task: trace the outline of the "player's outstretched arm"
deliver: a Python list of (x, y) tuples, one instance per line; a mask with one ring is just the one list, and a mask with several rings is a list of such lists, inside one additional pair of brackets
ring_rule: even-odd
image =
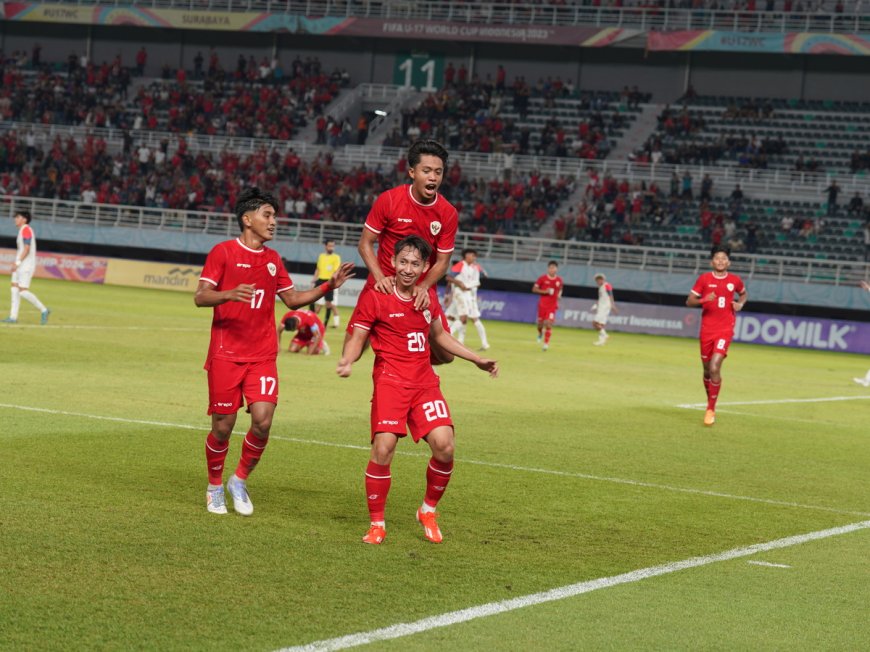
[(374, 245), (377, 241), (377, 235), (366, 228), (363, 228), (358, 247), (358, 251), (369, 272), (373, 277), (375, 282), (374, 286), (377, 291), (390, 295), (393, 291), (394, 281), (394, 277), (385, 276), (378, 262), (377, 256)]
[(324, 286), (328, 286), (328, 289), (338, 289), (347, 280), (355, 275), (353, 271), (354, 267), (353, 263), (348, 262), (343, 264), (333, 275), (328, 282), (310, 290), (300, 291), (295, 289), (287, 290), (279, 294), (280, 299), (290, 308), (294, 309), (315, 302), (324, 296), (327, 290)]
[(250, 302), (253, 296), (255, 286), (250, 284), (240, 284), (235, 288), (223, 291), (218, 291), (213, 284), (205, 281), (200, 281), (194, 296), (195, 305), (199, 307), (212, 307), (232, 301), (246, 302)]
[(352, 332), (345, 340), (341, 357), (338, 362), (336, 372), (341, 377), (350, 377), (352, 364), (358, 360), (362, 353), (365, 343), (368, 338), (369, 332), (362, 328), (355, 327)]
[(499, 371), (497, 361), (490, 359), (481, 357), (473, 351), (457, 340), (445, 331), (439, 319), (434, 319), (430, 327), (430, 339), (436, 343), (446, 351), (454, 355), (469, 361), (476, 365), (480, 370), (487, 371), (493, 379), (498, 376)]

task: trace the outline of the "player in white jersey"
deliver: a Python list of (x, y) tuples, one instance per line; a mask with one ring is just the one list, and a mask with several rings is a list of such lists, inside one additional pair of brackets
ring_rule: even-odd
[(36, 269), (36, 237), (30, 225), (31, 217), (29, 211), (17, 211), (14, 217), (15, 224), (18, 229), (16, 258), (14, 264), (14, 269), (11, 279), (11, 308), (9, 317), (1, 321), (8, 323), (16, 323), (18, 319), (21, 298), (25, 299), (37, 308), (41, 314), (41, 325), (47, 323), (50, 311), (29, 289), (31, 281)]
[(617, 312), (613, 295), (613, 287), (607, 282), (604, 274), (599, 273), (594, 276), (595, 281), (598, 286), (598, 302), (592, 307), (596, 314), (593, 319), (593, 325), (599, 333), (598, 340), (593, 343), (597, 346), (604, 345), (609, 337), (605, 329), (608, 317), (611, 311)]
[(480, 338), (482, 351), (490, 348), (483, 323), (481, 322), (477, 296), (477, 291), (481, 283), (481, 276), (486, 277), (486, 273), (477, 262), (477, 252), (473, 249), (467, 248), (462, 251), (462, 259), (450, 268), (448, 272), (447, 281), (452, 288), (452, 300), (449, 307), (460, 323), (452, 332), (459, 342), (464, 343), (468, 318), (472, 320)]

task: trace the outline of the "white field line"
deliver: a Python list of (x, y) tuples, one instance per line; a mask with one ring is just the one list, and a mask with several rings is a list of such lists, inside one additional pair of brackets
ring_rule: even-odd
[[(775, 506), (810, 510), (849, 515), (870, 516), (868, 512), (813, 505), (706, 490), (674, 486), (622, 478), (507, 464), (467, 459), (462, 458), (461, 463), (513, 471), (581, 479), (669, 491), (679, 493), (766, 504)], [(61, 415), (122, 423), (192, 430), (207, 432), (207, 425), (194, 425), (106, 416), (77, 412), (0, 403), (0, 408)], [(272, 435), (269, 438), (295, 443), (345, 449), (370, 451), (370, 446), (336, 443), (310, 439)], [(427, 453), (397, 451), (398, 455), (413, 457), (425, 457)]]
[[(737, 406), (790, 404), (801, 403), (834, 402), (840, 401), (863, 400), (870, 400), (870, 396), (864, 396), (847, 396), (827, 397), (796, 399), (784, 399), (734, 402), (720, 402), (716, 406)], [(691, 404), (679, 404), (674, 407), (688, 409), (706, 409), (706, 403), (695, 403)]]
[(635, 582), (684, 570), (753, 555), (762, 552), (785, 548), (869, 528), (870, 521), (863, 521), (834, 528), (793, 536), (704, 556), (696, 557), (637, 570), (618, 575), (581, 582), (507, 600), (489, 603), (425, 618), (409, 623), (401, 623), (378, 629), (314, 642), (299, 646), (282, 648), (279, 652), (335, 651), (381, 641), (395, 639), (537, 605), (569, 598), (597, 590)]
[(48, 324), (44, 325), (34, 324), (9, 324), (7, 328), (20, 328), (41, 330), (58, 329), (92, 330), (109, 331), (115, 330), (128, 331), (170, 332), (203, 332), (202, 327), (156, 327), (134, 326), (114, 326), (92, 325), (70, 324), (66, 325), (62, 324), (58, 325)]
[(777, 568), (791, 568), (790, 565), (768, 562), (757, 560), (751, 560), (747, 562), (749, 564), (766, 567)]

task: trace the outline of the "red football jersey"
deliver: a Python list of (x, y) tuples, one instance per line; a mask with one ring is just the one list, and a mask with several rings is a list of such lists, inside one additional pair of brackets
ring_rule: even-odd
[(234, 288), (241, 284), (250, 284), (255, 286), (254, 296), (250, 302), (230, 301), (214, 307), (210, 345), (206, 365), (214, 357), (240, 362), (262, 361), (276, 358), (278, 344), (274, 321), (276, 294), (293, 289), (293, 284), (278, 253), (266, 247), (254, 251), (237, 239), (223, 242), (215, 246), (208, 255), (200, 280), (214, 285), (217, 290), (222, 291)]
[[(378, 235), (378, 262), (385, 276), (395, 276), (395, 270), (392, 262), (395, 244), (408, 235), (418, 235), (431, 245), (433, 250), (430, 259), (430, 265), (434, 264), (438, 253), (450, 253), (455, 249), (454, 244), (458, 226), (458, 215), (456, 210), (441, 194), (436, 194), (435, 200), (430, 204), (422, 204), (412, 197), (410, 183), (383, 192), (375, 201), (365, 223), (365, 228)], [(375, 279), (369, 274), (368, 283), (373, 284)]]
[(744, 285), (739, 276), (729, 272), (723, 277), (718, 277), (712, 272), (707, 272), (699, 276), (691, 290), (692, 294), (701, 299), (705, 299), (712, 292), (716, 295), (716, 299), (712, 301), (705, 301), (702, 305), (702, 316), (701, 331), (706, 334), (715, 333), (723, 333), (733, 334), (736, 318), (732, 303), (736, 295), (744, 291)]
[(322, 336), (325, 332), (324, 324), (314, 312), (310, 310), (291, 310), (284, 315), (280, 320), (282, 324), (291, 317), (295, 317), (299, 319), (299, 326), (296, 332), (296, 337), (303, 339), (311, 339), (315, 337), (314, 329)]
[(407, 387), (425, 387), (438, 386), (440, 381), (432, 367), (428, 342), (431, 322), (441, 317), (442, 309), (436, 301), (427, 310), (419, 311), (414, 309), (413, 299), (405, 299), (394, 292), (388, 295), (373, 291), (362, 293), (350, 321), (351, 328), (361, 328), (369, 331), (369, 340), (375, 355), (373, 370), (374, 383), (386, 382)]
[(545, 309), (549, 311), (555, 311), (558, 306), (559, 296), (564, 284), (562, 278), (558, 275), (554, 277), (544, 274), (537, 279), (536, 284), (539, 289), (546, 290), (553, 289), (553, 295), (539, 295), (539, 308)]

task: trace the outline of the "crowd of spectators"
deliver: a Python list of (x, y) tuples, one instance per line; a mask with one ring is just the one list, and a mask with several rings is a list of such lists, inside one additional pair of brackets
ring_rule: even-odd
[[(735, 162), (740, 168), (767, 169), (770, 159), (783, 156), (789, 149), (781, 134), (760, 138), (754, 134), (742, 132), (711, 134), (704, 133), (706, 123), (701, 115), (692, 112), (685, 107), (678, 111), (666, 106), (658, 120), (658, 129), (630, 158), (637, 162), (646, 163), (680, 165), (688, 164), (707, 165), (715, 163), (724, 158)], [(736, 114), (753, 120), (767, 110), (763, 107), (752, 106), (740, 114), (741, 108), (735, 108)]]
[[(452, 66), (448, 66), (443, 89), (429, 95), (418, 106), (403, 112), (401, 125), (388, 135), (384, 142), (386, 146), (404, 147), (420, 137), (435, 138), (446, 143), (451, 150), (596, 159), (604, 158), (611, 150), (613, 135), (628, 124), (626, 118), (611, 101), (609, 95), (575, 90), (570, 81), (564, 83), (559, 77), (541, 79), (533, 87), (520, 75), (510, 85), (506, 84), (504, 68), (500, 65), (494, 79), (490, 74), (483, 79), (474, 74), (469, 81), (464, 65), (451, 73)], [(544, 112), (548, 117), (543, 123), (529, 121), (531, 98), (541, 98)], [(617, 97), (627, 107), (635, 106), (645, 97), (635, 87), (632, 91), (627, 88)], [(571, 97), (570, 110), (576, 111), (576, 117), (570, 119), (549, 110), (556, 107), (559, 101)]]
[[(0, 92), (0, 116), (3, 120), (55, 124), (68, 124), (136, 130), (143, 129), (202, 134), (258, 137), (287, 140), (308, 120), (315, 119), (349, 81), (346, 71), (336, 70), (327, 74), (316, 57), (294, 59), (286, 72), (278, 58), (257, 60), (240, 55), (234, 70), (225, 70), (213, 48), (206, 59), (200, 51), (195, 57), (193, 70), (164, 68), (163, 78), (131, 94), (131, 69), (123, 65), (119, 54), (111, 63), (96, 64), (74, 54), (70, 56), (64, 71), (41, 61), (36, 49), (29, 60), (25, 53), (16, 53), (8, 59), (1, 56), (3, 88)], [(136, 55), (136, 75), (145, 67), (145, 48)]]
[[(0, 136), (0, 194), (66, 199), (93, 204), (111, 204), (230, 213), (240, 190), (249, 185), (271, 188), (282, 204), (283, 214), (297, 218), (362, 223), (378, 193), (407, 180), (407, 162), (402, 158), (391, 170), (371, 169), (362, 166), (346, 171), (336, 169), (328, 153), (306, 163), (292, 149), (262, 148), (247, 156), (226, 150), (216, 154), (190, 151), (184, 137), (152, 147), (140, 143), (113, 154), (103, 139), (91, 135), (81, 140), (58, 136), (45, 146), (34, 143), (32, 134), (9, 131)], [(442, 191), (458, 208), (463, 230), (510, 235), (537, 228), (574, 189), (570, 178), (551, 179), (537, 173), (507, 181), (468, 178), (458, 162), (451, 163)]]

